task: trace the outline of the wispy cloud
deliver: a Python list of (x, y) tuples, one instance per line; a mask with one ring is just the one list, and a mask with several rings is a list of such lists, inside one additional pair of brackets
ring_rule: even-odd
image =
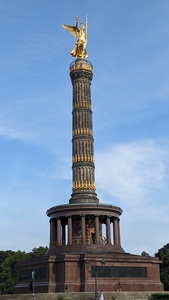
[(149, 196), (154, 189), (154, 194), (158, 191), (166, 188), (167, 182), (166, 174), (168, 166), (165, 162), (169, 162), (169, 155), (166, 147), (157, 144), (152, 140), (146, 140), (144, 141), (134, 142), (123, 144), (114, 145), (104, 152), (96, 154), (97, 172), (97, 185), (101, 191), (102, 190), (113, 197), (117, 202), (124, 203), (129, 206), (144, 204), (148, 202)]
[(38, 96), (30, 97), (24, 96), (14, 102), (10, 99), (7, 104), (4, 102), (1, 108), (0, 117), (0, 136), (10, 139), (29, 141), (33, 141), (37, 143), (49, 145), (48, 144), (49, 139), (55, 139), (55, 142), (59, 137), (63, 136), (63, 131), (67, 127), (63, 128), (61, 133), (58, 129), (56, 133), (55, 129), (58, 125), (59, 122), (64, 122), (66, 124), (65, 120), (65, 116), (69, 118), (69, 108), (65, 108), (60, 110), (60, 114), (58, 114), (59, 104), (60, 106), (59, 99), (61, 98), (55, 99), (57, 92), (53, 91), (42, 95), (41, 92)]

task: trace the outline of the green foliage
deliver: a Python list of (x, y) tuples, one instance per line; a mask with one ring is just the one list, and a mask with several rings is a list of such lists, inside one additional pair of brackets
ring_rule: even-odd
[[(16, 262), (17, 262), (22, 259), (24, 259), (27, 257), (28, 257), (25, 252), (18, 251), (16, 252), (9, 251), (6, 253), (1, 253), (1, 262), (2, 260), (0, 267), (1, 272), (0, 273), (0, 291), (3, 293), (12, 293), (16, 280), (16, 272), (15, 268)], [(3, 257), (4, 259), (4, 260), (2, 259)]]
[(156, 294), (152, 294), (152, 295), (148, 297), (148, 300), (169, 300), (169, 294), (165, 294), (155, 293)]
[(146, 252), (144, 251), (140, 254), (143, 256), (148, 256), (150, 255)]
[(31, 258), (35, 257), (39, 257), (45, 255), (47, 253), (48, 247), (47, 246), (45, 247), (39, 246), (38, 248), (34, 248), (33, 247), (32, 252), (29, 253), (29, 254)]
[(117, 299), (113, 296), (110, 298), (113, 300)]
[(0, 267), (2, 263), (10, 254), (14, 254), (16, 252), (9, 250), (5, 251), (0, 251)]
[(162, 248), (157, 251), (159, 252), (154, 255), (157, 257), (159, 257), (160, 260), (162, 260), (162, 263), (160, 267), (160, 274), (161, 280), (164, 285), (164, 289), (167, 291), (169, 291), (169, 244), (166, 244), (166, 245), (162, 247)]
[(0, 251), (0, 293), (12, 293), (14, 287), (16, 283), (16, 263), (21, 260), (25, 260), (33, 257), (40, 256), (44, 255), (47, 251), (48, 247), (41, 247), (41, 246), (38, 248), (34, 248), (31, 253), (27, 253), (20, 251), (15, 252), (10, 250), (4, 251)]
[(58, 295), (57, 298), (57, 300), (64, 300), (66, 298), (62, 295)]

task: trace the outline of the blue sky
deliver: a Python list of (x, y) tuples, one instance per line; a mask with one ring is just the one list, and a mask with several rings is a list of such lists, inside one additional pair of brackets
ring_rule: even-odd
[(69, 64), (75, 59), (69, 55), (75, 43), (75, 38), (61, 27), (63, 23), (73, 25), (78, 14), (80, 22), (84, 22), (87, 14), (89, 20), (87, 52), (94, 68), (94, 75), (91, 88), (92, 94), (95, 149), (96, 180), (97, 194), (101, 203), (109, 203), (123, 208), (121, 219), (121, 240), (124, 251), (139, 254), (144, 250), (152, 255), (168, 242), (169, 214), (169, 116), (169, 0), (87, 0), (83, 1), (27, 0), (0, 0), (0, 34), (1, 38), (0, 55), (0, 160), (0, 250), (17, 250), (30, 251), (35, 247), (49, 245), (49, 221), (45, 211), (53, 206), (68, 203), (71, 193), (71, 130), (72, 88), (69, 76)]

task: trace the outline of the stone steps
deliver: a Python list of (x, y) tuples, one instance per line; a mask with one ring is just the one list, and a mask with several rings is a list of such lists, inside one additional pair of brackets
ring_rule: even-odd
[[(87, 293), (51, 293), (35, 294), (35, 300), (58, 300), (58, 296), (62, 295), (64, 298), (64, 300), (94, 300), (94, 293), (90, 293), (86, 292)], [(113, 296), (115, 300), (148, 300), (148, 297), (153, 293), (158, 293), (156, 292), (111, 292), (105, 292), (104, 295), (104, 300), (112, 300), (112, 296)], [(31, 294), (16, 294), (4, 295), (0, 295), (0, 300), (32, 300), (34, 296), (30, 293)], [(165, 294), (169, 295), (169, 293), (167, 292), (159, 292)], [(100, 295), (98, 293), (98, 300), (100, 299)]]

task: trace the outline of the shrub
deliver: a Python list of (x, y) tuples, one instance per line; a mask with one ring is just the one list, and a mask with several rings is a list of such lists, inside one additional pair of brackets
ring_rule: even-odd
[(155, 293), (156, 294), (151, 294), (153, 295), (149, 296), (148, 300), (169, 300), (169, 294), (165, 294)]
[(65, 300), (65, 297), (62, 295), (58, 295), (57, 298), (57, 300)]

